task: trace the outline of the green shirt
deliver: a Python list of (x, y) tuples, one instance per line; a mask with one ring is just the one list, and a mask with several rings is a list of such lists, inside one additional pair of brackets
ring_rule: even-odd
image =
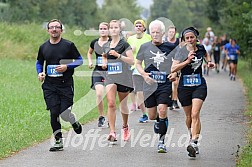
[[(141, 45), (144, 43), (151, 41), (151, 36), (148, 34), (144, 33), (142, 38), (137, 38), (135, 33), (135, 35), (129, 37), (127, 41), (133, 49), (134, 48), (136, 49), (133, 52), (134, 57), (134, 61), (136, 62), (136, 60), (137, 54), (139, 50)], [(131, 69), (135, 69), (135, 64), (131, 67)]]

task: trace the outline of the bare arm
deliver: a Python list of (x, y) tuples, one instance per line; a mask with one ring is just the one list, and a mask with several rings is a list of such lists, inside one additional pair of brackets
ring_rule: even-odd
[(155, 82), (155, 80), (153, 80), (150, 76), (149, 77), (150, 73), (146, 73), (143, 68), (142, 65), (142, 61), (140, 60), (136, 60), (136, 67), (138, 71), (144, 79), (146, 83), (151, 84)]
[(134, 65), (134, 60), (133, 53), (131, 49), (130, 49), (126, 51), (126, 56), (124, 56), (121, 54), (120, 54), (114, 50), (110, 50), (109, 53), (111, 55), (119, 59), (120, 59), (126, 63), (130, 65)]
[(90, 47), (87, 54), (88, 62), (88, 66), (91, 70), (93, 68), (92, 57), (93, 49), (91, 48)]
[(211, 62), (211, 58), (209, 54), (207, 52), (205, 56), (207, 62), (207, 66), (210, 68), (216, 67), (215, 66), (215, 64)]
[(106, 69), (107, 67), (107, 57), (105, 53), (103, 53), (102, 56), (102, 69)]
[(190, 51), (188, 55), (188, 58), (184, 61), (180, 63), (178, 60), (173, 60), (172, 67), (171, 66), (171, 71), (172, 73), (180, 71), (182, 69), (187, 65), (192, 62), (192, 60), (194, 57), (195, 53), (194, 51)]

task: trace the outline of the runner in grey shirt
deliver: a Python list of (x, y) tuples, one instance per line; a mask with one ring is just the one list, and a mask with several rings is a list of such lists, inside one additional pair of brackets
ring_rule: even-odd
[[(163, 22), (156, 20), (151, 22), (149, 26), (150, 32), (151, 38), (152, 36), (152, 41), (141, 45), (137, 57), (136, 65), (137, 69), (144, 79), (145, 80), (143, 88), (145, 103), (145, 105), (148, 111), (148, 115), (151, 120), (157, 120), (154, 126), (154, 131), (160, 135), (158, 146), (158, 153), (166, 153), (166, 147), (164, 143), (165, 135), (167, 131), (168, 125), (167, 111), (167, 107), (171, 105), (171, 99), (172, 87), (171, 80), (175, 80), (177, 73), (171, 74), (172, 57), (169, 53), (173, 50), (167, 42), (163, 42), (162, 37), (164, 35), (165, 29)], [(144, 61), (145, 69), (143, 69), (142, 65), (142, 61)]]

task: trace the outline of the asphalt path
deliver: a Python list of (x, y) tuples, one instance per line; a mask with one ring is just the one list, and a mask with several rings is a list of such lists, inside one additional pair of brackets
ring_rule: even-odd
[(222, 71), (218, 75), (213, 69), (206, 78), (208, 85), (208, 96), (201, 111), (202, 135), (199, 144), (200, 154), (194, 159), (188, 157), (186, 147), (188, 143), (187, 130), (185, 124), (185, 116), (182, 109), (172, 111), (168, 110), (169, 120), (169, 127), (166, 138), (167, 153), (157, 153), (157, 135), (153, 135), (153, 120), (146, 123), (137, 123), (141, 113), (139, 110), (131, 113), (129, 119), (129, 124), (131, 132), (131, 138), (129, 142), (120, 141), (121, 127), (121, 114), (117, 111), (117, 120), (116, 124), (118, 137), (118, 142), (114, 145), (109, 144), (106, 140), (107, 135), (109, 132), (109, 128), (97, 128), (97, 120), (83, 125), (83, 134), (77, 135), (71, 130), (68, 132), (64, 133), (64, 151), (56, 152), (48, 152), (50, 146), (53, 140), (49, 139), (41, 143), (21, 151), (14, 155), (0, 161), (0, 167), (44, 167), (48, 166), (59, 167), (68, 167), (95, 166), (112, 167), (116, 166), (125, 167), (143, 166), (148, 167), (160, 166), (181, 167), (189, 166), (198, 167), (234, 167), (236, 159), (239, 155), (241, 151), (241, 147), (245, 144), (245, 135), (247, 128), (246, 123), (246, 119), (243, 115), (246, 103), (243, 88), (239, 78), (235, 81), (230, 81), (227, 73)]

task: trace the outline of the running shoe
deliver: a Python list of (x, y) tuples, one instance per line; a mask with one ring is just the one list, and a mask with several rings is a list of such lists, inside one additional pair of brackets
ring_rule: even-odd
[(196, 146), (195, 148), (196, 154), (199, 154), (199, 149), (197, 145)]
[(77, 134), (80, 134), (82, 132), (82, 128), (81, 124), (77, 121), (73, 124), (72, 125), (72, 126), (74, 130)]
[(98, 127), (104, 127), (105, 123), (105, 118), (106, 117), (100, 116), (98, 120)]
[(174, 100), (173, 102), (173, 106), (175, 109), (179, 109), (180, 108), (177, 102), (177, 100)]
[(139, 122), (142, 123), (146, 123), (148, 121), (148, 117), (145, 113), (141, 118), (140, 116)]
[(130, 111), (136, 111), (136, 104), (132, 104), (130, 108)]
[(172, 103), (172, 106), (169, 107), (170, 110), (174, 110), (175, 109)]
[(160, 140), (158, 143), (158, 153), (167, 153), (166, 146), (164, 145), (164, 141)]
[(49, 149), (49, 151), (54, 152), (59, 151), (63, 151), (63, 144), (62, 139), (58, 139), (60, 140), (56, 140), (54, 145)]
[(197, 148), (195, 147), (199, 147), (194, 143), (193, 142), (189, 144), (187, 148), (188, 154), (188, 156), (192, 157), (196, 157), (196, 150)]
[(114, 132), (110, 132), (109, 136), (108, 137), (108, 141), (113, 142), (117, 141), (116, 137), (116, 133)]
[(123, 132), (122, 136), (124, 141), (128, 141), (130, 137), (129, 128), (129, 126), (125, 127), (123, 127)]

